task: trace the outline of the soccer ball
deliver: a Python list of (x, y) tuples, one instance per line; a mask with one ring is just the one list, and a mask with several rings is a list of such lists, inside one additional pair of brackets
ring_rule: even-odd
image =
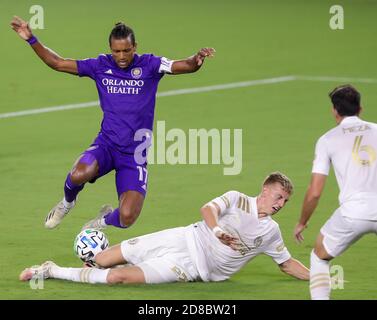
[(109, 245), (108, 239), (104, 233), (98, 230), (94, 229), (85, 229), (78, 234), (74, 242), (74, 251), (77, 256), (84, 262), (89, 266), (96, 266), (94, 261), (94, 257), (100, 252), (106, 249)]

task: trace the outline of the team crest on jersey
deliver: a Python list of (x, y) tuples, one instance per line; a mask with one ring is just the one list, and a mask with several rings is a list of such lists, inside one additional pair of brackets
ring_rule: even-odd
[(263, 241), (263, 239), (260, 235), (259, 237), (255, 238), (254, 243), (254, 247), (256, 248), (260, 247)]
[(131, 74), (134, 79), (139, 79), (141, 77), (142, 73), (142, 68), (138, 67), (137, 68), (133, 68), (131, 71)]

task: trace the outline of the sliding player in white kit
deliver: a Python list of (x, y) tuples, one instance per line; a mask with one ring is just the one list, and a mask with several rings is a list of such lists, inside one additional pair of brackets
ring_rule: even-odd
[(350, 85), (344, 85), (336, 88), (329, 94), (333, 105), (333, 114), (338, 126), (324, 134), (317, 142), (312, 172), (312, 179), (305, 197), (299, 222), (295, 229), (295, 237), (299, 242), (303, 241), (302, 233), (317, 205), (325, 184), (332, 163), (340, 191), (339, 198), (340, 206), (321, 229), (314, 248), (311, 254), (310, 281), (310, 290), (312, 299), (321, 299), (326, 300), (330, 298), (331, 286), (329, 268), (329, 261), (342, 253), (353, 243), (367, 233), (377, 233), (377, 167), (376, 163), (377, 151), (377, 124), (361, 120), (358, 116), (361, 110), (359, 92)]
[[(131, 239), (123, 242), (99, 253), (95, 257), (96, 264), (105, 269), (89, 268), (62, 268), (51, 262), (45, 262), (42, 266), (25, 269), (20, 275), (20, 280), (26, 281), (36, 276), (46, 278), (64, 279), (78, 282), (101, 283), (163, 283), (181, 281), (220, 281), (225, 280), (238, 271), (248, 262), (258, 255), (263, 253), (269, 255), (279, 266), (282, 271), (299, 279), (309, 280), (309, 270), (298, 261), (292, 258), (284, 244), (278, 224), (270, 217), (284, 207), (292, 192), (293, 187), (289, 179), (278, 171), (269, 175), (263, 183), (261, 194), (256, 197), (250, 197), (236, 191), (230, 191), (208, 203), (200, 209), (204, 220), (186, 227), (173, 228)], [(128, 263), (131, 266), (111, 268)]]

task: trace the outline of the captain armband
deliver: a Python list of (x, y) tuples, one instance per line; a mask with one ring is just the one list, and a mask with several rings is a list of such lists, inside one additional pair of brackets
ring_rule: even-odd
[(164, 57), (161, 57), (161, 62), (158, 73), (172, 73), (172, 66), (174, 62), (174, 60), (171, 60)]

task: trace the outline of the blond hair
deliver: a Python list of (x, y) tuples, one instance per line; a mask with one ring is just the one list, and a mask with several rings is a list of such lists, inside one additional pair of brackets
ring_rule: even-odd
[(276, 171), (269, 174), (265, 179), (263, 183), (263, 186), (272, 184), (277, 183), (278, 183), (282, 186), (284, 191), (291, 195), (293, 194), (293, 185), (290, 179), (285, 175), (280, 172)]

